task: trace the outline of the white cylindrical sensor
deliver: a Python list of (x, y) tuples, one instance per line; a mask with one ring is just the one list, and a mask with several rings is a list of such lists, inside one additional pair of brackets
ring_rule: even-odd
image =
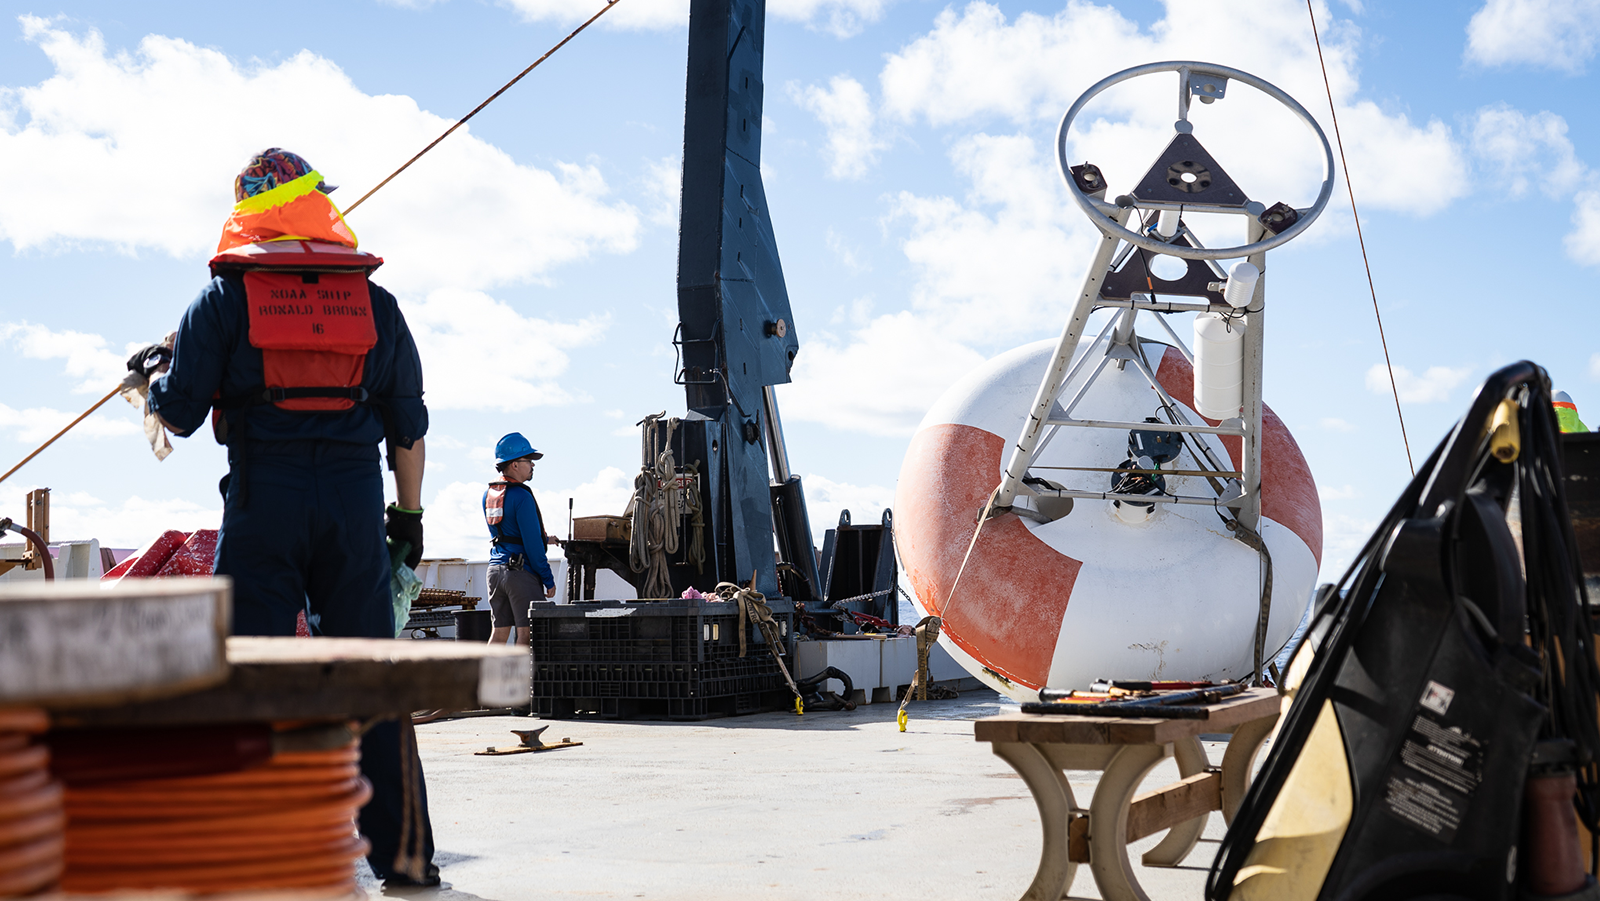
[(1238, 320), (1231, 320), (1219, 313), (1201, 313), (1196, 317), (1194, 325), (1194, 389), (1195, 409), (1202, 416), (1215, 421), (1239, 417), (1242, 403), (1243, 360), (1245, 323)]
[(1157, 233), (1166, 240), (1176, 236), (1180, 223), (1181, 213), (1177, 210), (1162, 210), (1159, 214), (1157, 224)]
[(1246, 307), (1252, 302), (1260, 274), (1259, 269), (1248, 261), (1240, 261), (1231, 267), (1224, 291), (1224, 301), (1237, 310)]

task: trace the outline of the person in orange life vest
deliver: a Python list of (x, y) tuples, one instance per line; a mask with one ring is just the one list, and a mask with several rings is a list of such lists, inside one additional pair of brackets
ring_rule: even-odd
[[(293, 636), (302, 611), (324, 636), (395, 639), (388, 540), (408, 547), (405, 564), (415, 567), (423, 553), (421, 490), (428, 422), (418, 352), (395, 298), (367, 277), (383, 260), (363, 251), (326, 192), (332, 190), (301, 157), (273, 147), (252, 159), (235, 181), (236, 207), (224, 227), (209, 282), (185, 312), (170, 351), (154, 344), (133, 355), (128, 368), (151, 378), (148, 405), (176, 435), (189, 436), (211, 416), (215, 437), (228, 448), (229, 473), (220, 484), (225, 507), (215, 561), (216, 574), (233, 577), (234, 634)], [(391, 884), (438, 884), (425, 798), (411, 848), (400, 848), (405, 815), (400, 724), (390, 720), (363, 736), (362, 767), (375, 793), (360, 815), (361, 830), (370, 840), (372, 871)], [(395, 475), (396, 503), (385, 508), (380, 444)], [(402, 858), (408, 873), (396, 872)]]
[(504, 435), (496, 444), (496, 467), (502, 479), (491, 482), (483, 497), (483, 507), (492, 542), (487, 576), (493, 631), (489, 643), (504, 644), (515, 626), (517, 644), (526, 645), (529, 640), (529, 609), (532, 602), (555, 597), (556, 586), (544, 549), (557, 541), (545, 533), (538, 504), (527, 483), (531, 478), (535, 460), (543, 458), (519, 432)]

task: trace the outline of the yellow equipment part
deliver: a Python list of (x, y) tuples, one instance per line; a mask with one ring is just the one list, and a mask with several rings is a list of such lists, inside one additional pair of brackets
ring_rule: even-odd
[(1239, 901), (1311, 901), (1317, 897), (1325, 876), (1345, 836), (1353, 811), (1353, 794), (1342, 734), (1331, 701), (1325, 701), (1311, 732), (1263, 824), (1253, 848), (1236, 879), (1232, 899)]

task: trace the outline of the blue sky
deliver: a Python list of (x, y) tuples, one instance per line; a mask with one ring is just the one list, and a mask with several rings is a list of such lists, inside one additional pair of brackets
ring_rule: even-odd
[[(909, 434), (943, 389), (982, 359), (1058, 332), (1080, 281), (1093, 235), (1062, 190), (1050, 147), (1061, 112), (1090, 84), (1115, 70), (1158, 59), (1199, 58), (1247, 69), (1289, 90), (1333, 132), (1303, 2), (935, 3), (910, 0), (769, 0), (763, 170), (801, 347), (792, 384), (779, 389), (794, 467), (805, 476), (818, 531), (848, 505), (859, 521), (890, 503)], [(115, 384), (128, 349), (164, 336), (205, 281), (205, 264), (231, 203), (231, 178), (253, 150), (280, 144), (309, 158), (350, 202), (594, 11), (580, 0), (282, 3), (243, 15), (222, 4), (6, 3), (0, 23), (0, 460), (5, 469)], [(650, 412), (684, 410), (672, 381), (677, 198), (687, 0), (621, 0), (617, 8), (350, 217), (363, 246), (389, 260), (376, 279), (399, 296), (423, 352), (432, 418), (426, 498), (429, 554), (483, 555), (483, 527), (475, 509), (494, 439), (517, 428), (547, 453), (534, 478), (547, 512), (574, 496), (579, 513), (620, 513), (638, 465), (635, 422)], [(1414, 455), (1426, 456), (1491, 369), (1524, 356), (1545, 365), (1592, 423), (1600, 417), (1600, 360), (1591, 305), (1600, 245), (1600, 126), (1594, 113), (1600, 1), (1489, 0), (1474, 4), (1318, 2), (1316, 9)], [(1357, 245), (1342, 182), (1334, 204), (1306, 236), (1269, 258), (1266, 398), (1296, 434), (1322, 490), (1328, 539), (1323, 576), (1334, 577), (1409, 477)], [(149, 454), (132, 407), (117, 399), (0, 487), (0, 511), (20, 515), (26, 489), (54, 488), (53, 535), (134, 547), (161, 529), (216, 525), (225, 454), (206, 434), (183, 440), (163, 463)], [(1231, 94), (1202, 138), (1252, 195), (1308, 201), (1318, 181), (1317, 159), (1295, 127)], [(1100, 104), (1075, 148), (1126, 190), (1167, 140), (1170, 85)]]

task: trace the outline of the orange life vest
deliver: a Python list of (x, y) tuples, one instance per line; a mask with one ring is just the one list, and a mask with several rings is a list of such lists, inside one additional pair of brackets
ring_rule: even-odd
[[(490, 482), (484, 501), (484, 508), (486, 523), (491, 526), (499, 526), (504, 518), (504, 504), (506, 487), (511, 483), (503, 481)], [(498, 528), (492, 531), (498, 532)]]
[[(512, 482), (501, 480), (489, 483), (484, 499), (484, 511), (486, 523), (490, 527), (491, 543), (495, 545), (508, 544), (517, 544), (526, 548), (527, 544), (526, 536), (508, 537), (503, 534), (503, 530), (505, 499), (507, 488), (511, 486), (518, 487), (527, 492), (535, 507), (535, 511), (539, 518), (541, 530), (543, 533), (543, 517), (530, 486), (523, 482)], [(548, 533), (539, 535), (540, 545), (549, 544)]]
[(218, 254), (211, 261), (212, 273), (239, 272), (245, 284), (250, 344), (263, 352), (264, 385), (240, 397), (223, 401), (222, 408), (270, 403), (289, 411), (341, 411), (368, 399), (361, 385), (366, 355), (376, 343), (377, 338), (366, 274), (383, 264), (381, 258), (340, 245), (308, 240), (285, 240), (236, 247)]

